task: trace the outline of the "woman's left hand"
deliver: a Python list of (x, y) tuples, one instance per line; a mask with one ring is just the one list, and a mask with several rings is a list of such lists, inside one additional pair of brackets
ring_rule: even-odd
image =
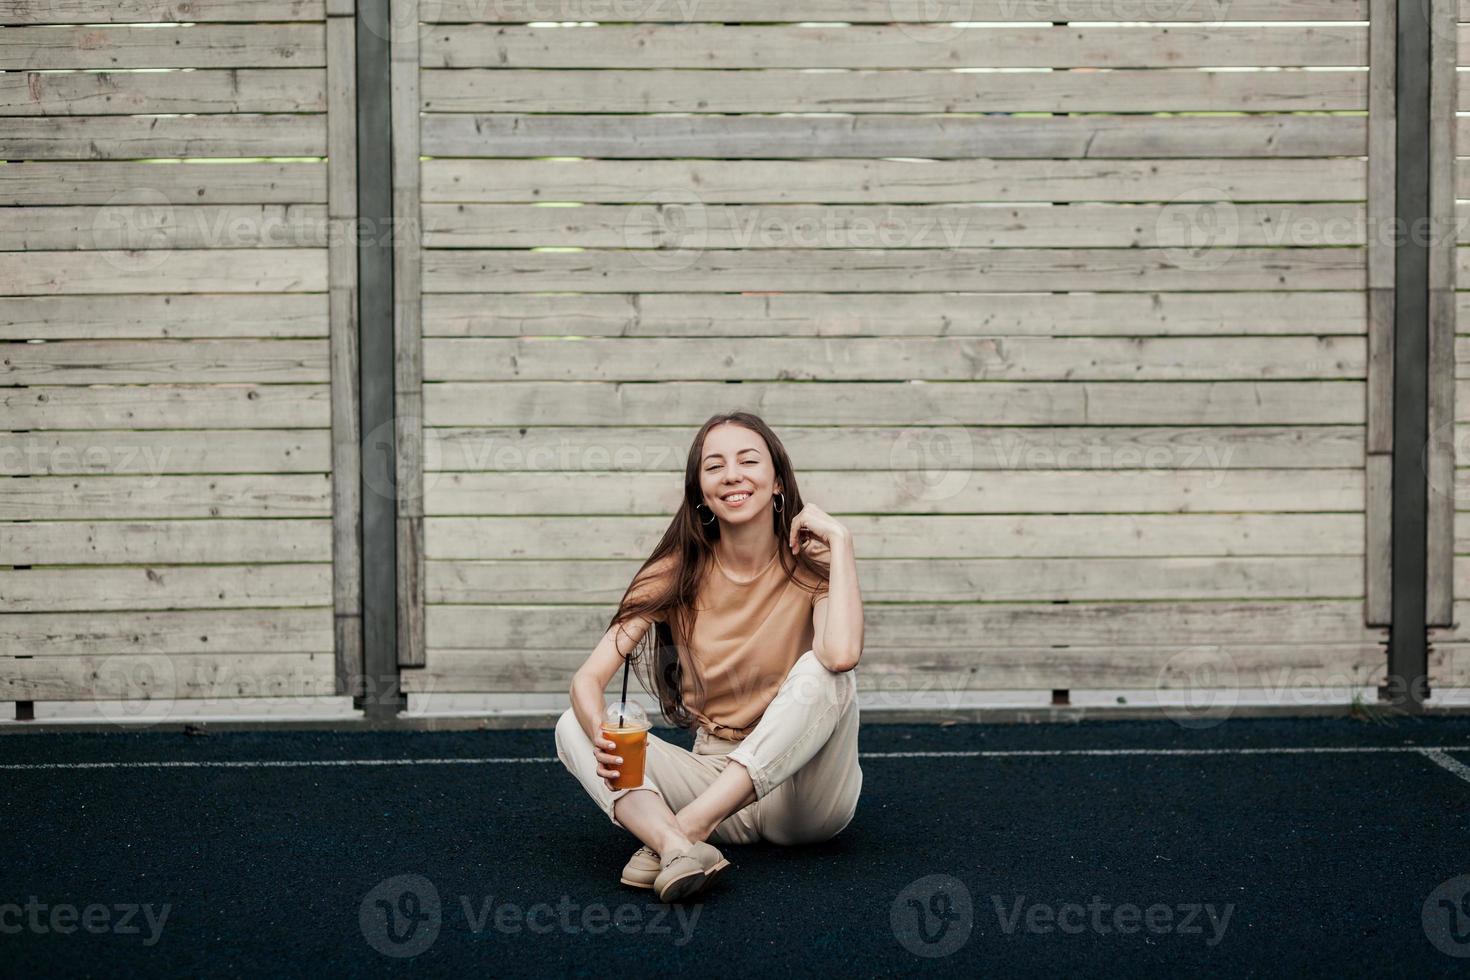
[(797, 552), (803, 539), (816, 538), (829, 548), (837, 538), (845, 537), (850, 533), (846, 527), (814, 504), (806, 503), (801, 510), (791, 521), (788, 544), (793, 553)]

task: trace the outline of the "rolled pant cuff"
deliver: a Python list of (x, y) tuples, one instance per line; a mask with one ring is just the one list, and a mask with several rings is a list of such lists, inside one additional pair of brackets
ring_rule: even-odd
[(726, 755), (728, 760), (742, 764), (746, 769), (752, 782), (757, 801), (765, 797), (769, 789), (765, 773), (752, 762), (751, 754), (742, 748), (737, 748)]

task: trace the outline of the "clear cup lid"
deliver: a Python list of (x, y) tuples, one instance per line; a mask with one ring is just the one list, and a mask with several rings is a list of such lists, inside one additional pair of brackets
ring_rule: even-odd
[(604, 713), (603, 726), (610, 730), (645, 730), (653, 727), (644, 710), (638, 703), (631, 701), (618, 701), (609, 705)]

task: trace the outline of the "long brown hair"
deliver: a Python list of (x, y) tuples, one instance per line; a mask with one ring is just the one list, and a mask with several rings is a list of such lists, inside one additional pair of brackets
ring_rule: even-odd
[(692, 664), (690, 642), (696, 616), (695, 601), (702, 573), (720, 536), (720, 522), (716, 519), (705, 525), (697, 507), (703, 503), (699, 469), (706, 435), (714, 427), (731, 422), (758, 433), (766, 442), (783, 502), (779, 510), (772, 506), (772, 531), (777, 540), (777, 555), (787, 578), (805, 590), (816, 591), (794, 573), (803, 568), (812, 580), (829, 581), (830, 565), (813, 558), (804, 548), (793, 554), (787, 545), (792, 518), (804, 507), (793, 468), (781, 440), (758, 415), (741, 411), (710, 416), (694, 437), (686, 459), (683, 499), (662, 537), (626, 591), (607, 628), (643, 615), (654, 615), (655, 621), (627, 658), (639, 667), (645, 689), (657, 697), (665, 718), (680, 729), (692, 729), (697, 723), (683, 701), (682, 678), (688, 671), (696, 691), (702, 691), (699, 674)]

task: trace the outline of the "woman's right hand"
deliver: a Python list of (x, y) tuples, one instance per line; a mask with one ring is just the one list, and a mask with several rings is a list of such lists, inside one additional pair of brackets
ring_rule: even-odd
[(593, 740), (594, 755), (598, 765), (597, 774), (602, 777), (610, 790), (615, 789), (611, 784), (611, 780), (616, 779), (620, 773), (622, 758), (616, 754), (617, 746), (615, 742), (604, 737), (599, 733)]

